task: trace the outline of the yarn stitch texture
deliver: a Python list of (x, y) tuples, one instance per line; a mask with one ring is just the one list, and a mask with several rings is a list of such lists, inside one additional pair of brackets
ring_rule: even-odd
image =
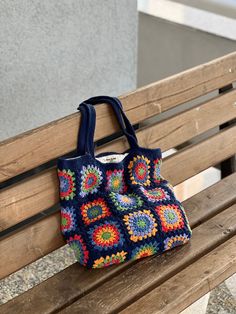
[(80, 264), (88, 268), (101, 268), (131, 260), (135, 260), (161, 253), (188, 242), (192, 233), (184, 208), (176, 198), (171, 184), (161, 176), (161, 149), (147, 149), (139, 147), (129, 151), (127, 155), (120, 162), (103, 163), (89, 155), (85, 155), (75, 158), (58, 158), (58, 175), (60, 186), (61, 220), (61, 230), (67, 242), (74, 251), (77, 259)]

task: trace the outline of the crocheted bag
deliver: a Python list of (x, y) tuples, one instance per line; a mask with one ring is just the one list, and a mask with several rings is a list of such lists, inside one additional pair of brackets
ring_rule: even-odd
[[(79, 130), (77, 152), (75, 157), (68, 158), (62, 157), (58, 159), (58, 175), (60, 183), (61, 230), (67, 242), (75, 252), (76, 257), (79, 263), (88, 268), (100, 268), (130, 260), (134, 260), (160, 253), (188, 242), (192, 233), (183, 207), (174, 195), (173, 188), (160, 174), (160, 169), (162, 157), (160, 149), (148, 149), (139, 147), (134, 130), (122, 109), (122, 105), (118, 99), (106, 96), (99, 96), (88, 99), (77, 108), (81, 111), (81, 124)], [(130, 145), (130, 149), (123, 154), (113, 153), (105, 153), (95, 156), (93, 139), (95, 127), (96, 113), (93, 104), (106, 103), (111, 104), (120, 126)]]

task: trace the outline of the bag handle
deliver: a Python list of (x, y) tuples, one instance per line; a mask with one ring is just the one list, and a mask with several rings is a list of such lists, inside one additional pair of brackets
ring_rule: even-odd
[[(82, 103), (79, 107), (79, 109), (81, 113), (81, 118), (79, 131), (77, 139), (77, 155), (81, 156), (86, 154), (89, 153), (91, 154), (91, 148), (94, 144), (93, 145), (93, 140), (95, 131), (96, 119), (96, 112), (93, 106), (90, 106), (84, 103)], [(93, 152), (94, 148), (92, 150)]]
[(138, 146), (136, 135), (134, 130), (123, 110), (122, 105), (118, 98), (106, 96), (96, 96), (98, 97), (93, 97), (81, 103), (77, 109), (81, 110), (82, 115), (82, 119), (78, 139), (78, 143), (77, 150), (80, 155), (87, 152), (94, 156), (94, 146), (93, 142), (94, 138), (94, 133), (96, 121), (96, 112), (93, 106), (97, 104), (106, 103), (110, 104), (113, 109), (119, 124), (122, 130), (128, 141), (131, 148), (139, 147)]
[(112, 101), (114, 109), (117, 109), (117, 106), (120, 107), (123, 120), (124, 120), (124, 122), (123, 127), (122, 125), (122, 130), (124, 129), (124, 125), (125, 124), (126, 129), (128, 132), (128, 133), (132, 135), (136, 140), (137, 142), (137, 138), (134, 130), (129, 120), (125, 114), (123, 110), (123, 107), (121, 102), (117, 97), (101, 96), (105, 101), (105, 97), (107, 100), (108, 98)]
[[(124, 134), (127, 132), (135, 138), (137, 142), (137, 138), (134, 130), (130, 122), (124, 112), (123, 109), (122, 103), (120, 101), (117, 97), (103, 96), (94, 96), (82, 102), (85, 103), (93, 105), (99, 104), (106, 103), (111, 105), (115, 113), (118, 120), (118, 122)], [(79, 109), (79, 108), (80, 107), (76, 108)]]

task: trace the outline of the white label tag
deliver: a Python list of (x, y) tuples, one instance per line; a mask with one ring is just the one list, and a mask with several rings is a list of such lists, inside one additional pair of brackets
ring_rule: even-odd
[(116, 154), (104, 156), (96, 158), (98, 160), (103, 163), (115, 163), (113, 162), (117, 163), (123, 160), (128, 153), (124, 154)]

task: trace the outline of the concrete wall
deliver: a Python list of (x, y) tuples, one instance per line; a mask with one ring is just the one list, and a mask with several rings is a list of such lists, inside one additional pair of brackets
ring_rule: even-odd
[(180, 3), (197, 8), (222, 15), (230, 17), (234, 19), (235, 19), (236, 15), (236, 4), (235, 0), (186, 0), (171, 0), (171, 1)]
[(139, 43), (138, 48), (138, 86), (142, 86), (151, 82), (153, 82), (197, 65), (201, 64), (218, 57), (236, 50), (236, 42), (231, 40), (214, 35), (188, 27), (172, 23), (150, 15), (139, 13)]
[(137, 7), (136, 0), (32, 0), (16, 1), (0, 0), (0, 120), (0, 139), (4, 139), (46, 123), (76, 111), (77, 105), (82, 100), (90, 96), (101, 94), (119, 95), (136, 87), (137, 24)]
[[(181, 25), (169, 22), (163, 19), (142, 13), (139, 13), (139, 34), (138, 57), (138, 86), (142, 86), (180, 72), (236, 50), (236, 42), (231, 40)], [(181, 111), (189, 108), (214, 96), (218, 96), (218, 91), (200, 97), (159, 115), (149, 121), (156, 122), (168, 117)], [(216, 128), (206, 133), (208, 137), (219, 129)], [(205, 138), (205, 134), (197, 137), (198, 140)], [(190, 142), (195, 142), (195, 139)]]

